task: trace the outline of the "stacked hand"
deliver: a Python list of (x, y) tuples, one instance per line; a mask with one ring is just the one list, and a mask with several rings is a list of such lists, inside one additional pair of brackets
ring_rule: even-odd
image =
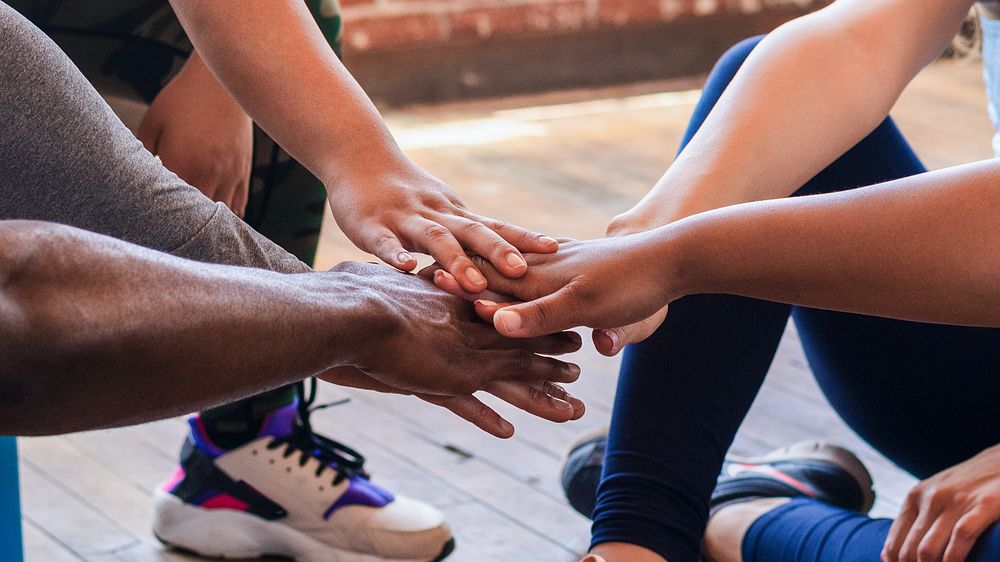
[[(513, 432), (512, 426), (472, 394), (482, 390), (540, 417), (559, 422), (578, 418), (583, 415), (583, 404), (568, 394), (559, 384), (573, 382), (579, 377), (579, 367), (543, 355), (558, 355), (580, 349), (580, 338), (574, 333), (564, 333), (517, 340), (503, 337), (490, 325), (479, 320), (468, 304), (439, 290), (422, 278), (377, 265), (345, 263), (334, 269), (338, 282), (346, 285), (340, 297), (361, 301), (350, 308), (356, 309), (363, 332), (352, 334), (353, 351), (345, 367), (329, 370), (320, 377), (333, 383), (379, 391), (410, 394), (448, 409), (496, 436), (509, 437)], [(297, 277), (311, 289), (322, 287), (331, 274), (305, 274)]]
[[(368, 320), (373, 330), (366, 339), (372, 344), (351, 368), (333, 369), (321, 377), (331, 382), (382, 391), (412, 394), (447, 408), (497, 436), (510, 436), (513, 427), (471, 394), (481, 389), (532, 413), (557, 422), (581, 417), (583, 404), (567, 394), (557, 383), (574, 381), (580, 370), (538, 354), (560, 354), (575, 350), (580, 344), (577, 334), (565, 334), (515, 341), (502, 337), (488, 325), (476, 319), (471, 307), (434, 289), (429, 283), (378, 267), (349, 264), (335, 270), (351, 276), (354, 289), (368, 294), (378, 313)], [(411, 252), (427, 253), (443, 266), (466, 295), (484, 291), (488, 284), (483, 269), (506, 280), (525, 276), (528, 266), (522, 252), (538, 255), (551, 254), (560, 246), (555, 239), (469, 212), (450, 187), (422, 170), (398, 152), (375, 150), (338, 167), (338, 178), (326, 180), (332, 212), (343, 231), (357, 246), (401, 270), (410, 271), (418, 265)], [(136, 134), (148, 149), (162, 158), (163, 164), (211, 198), (224, 203), (241, 216), (246, 206), (252, 151), (252, 121), (218, 82), (196, 53), (153, 102)]]
[(487, 289), (487, 281), (476, 261), (466, 254), (476, 254), (496, 272), (507, 278), (517, 278), (525, 274), (528, 266), (521, 252), (548, 254), (558, 250), (558, 241), (537, 233), (472, 213), (465, 208), (452, 188), (419, 168), (403, 156), (365, 167), (352, 174), (347, 172), (335, 182), (327, 181), (331, 206), (334, 216), (344, 233), (360, 248), (377, 256), (388, 264), (405, 271), (412, 271), (418, 264), (410, 252), (421, 252), (431, 256), (454, 277), (466, 292), (477, 293)]
[(475, 308), (480, 317), (493, 322), (499, 333), (514, 338), (536, 337), (579, 326), (595, 327), (594, 342), (605, 353), (612, 352), (611, 342), (607, 341), (607, 330), (641, 321), (659, 313), (665, 304), (682, 293), (678, 277), (671, 267), (668, 258), (650, 244), (650, 235), (640, 235), (584, 241), (562, 240), (558, 253), (545, 255), (528, 255), (528, 272), (517, 280), (506, 278), (483, 260), (474, 257), (490, 283), (490, 291), (479, 294), (467, 293), (453, 276), (436, 265), (424, 269), (420, 274), (434, 280), (436, 285), (449, 292), (475, 302)]

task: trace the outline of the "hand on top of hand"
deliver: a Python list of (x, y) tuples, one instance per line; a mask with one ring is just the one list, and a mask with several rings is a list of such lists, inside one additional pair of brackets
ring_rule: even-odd
[(360, 248), (377, 256), (388, 264), (405, 271), (411, 271), (418, 265), (411, 252), (427, 253), (456, 278), (465, 291), (476, 294), (487, 288), (487, 281), (468, 253), (480, 256), (505, 278), (517, 278), (525, 274), (527, 266), (522, 253), (549, 254), (559, 249), (557, 241), (537, 233), (476, 214), (466, 209), (452, 188), (403, 158), (383, 167), (384, 171), (362, 170), (328, 190), (332, 210), (337, 223), (352, 242)]
[[(475, 307), (480, 317), (494, 322), (496, 329), (503, 335), (513, 337), (534, 337), (579, 326), (595, 328), (595, 346), (608, 348), (602, 330), (630, 324), (655, 314), (674, 296), (679, 296), (675, 278), (659, 276), (661, 269), (650, 266), (658, 258), (651, 253), (641, 237), (632, 236), (584, 241), (561, 240), (560, 251), (548, 255), (531, 254), (527, 256), (529, 267), (525, 276), (515, 280), (507, 279), (482, 260), (476, 259), (490, 283), (491, 291), (476, 300), (477, 295), (463, 292), (452, 276), (435, 265), (422, 270), (421, 275), (433, 279), (438, 286), (447, 291), (470, 300), (476, 299)], [(515, 299), (522, 302), (494, 302), (490, 297), (505, 300)]]
[(251, 119), (218, 83), (195, 53), (178, 75), (166, 85), (152, 102), (135, 134), (149, 151), (160, 158), (163, 165), (213, 200), (224, 203), (237, 215), (242, 216), (247, 205), (253, 146), (253, 128)]
[(882, 555), (884, 562), (964, 562), (978, 539), (992, 525), (1000, 520), (1000, 445), (985, 450), (967, 461), (945, 470), (921, 482), (908, 494), (898, 517), (891, 527)]
[[(425, 400), (445, 407), (497, 436), (508, 437), (514, 429), (471, 394), (483, 390), (531, 413), (555, 421), (575, 419), (583, 414), (583, 404), (571, 397), (558, 384), (576, 381), (580, 372), (578, 367), (546, 356), (577, 351), (581, 343), (577, 334), (563, 333), (518, 340), (503, 337), (491, 326), (481, 321), (467, 303), (438, 289), (424, 279), (383, 266), (348, 262), (333, 269), (348, 283), (349, 291), (343, 297), (363, 299), (357, 311), (365, 330), (352, 341), (354, 350), (347, 362), (355, 371), (334, 370), (322, 377), (333, 382), (377, 390), (416, 395)], [(306, 283), (317, 278), (305, 278)]]

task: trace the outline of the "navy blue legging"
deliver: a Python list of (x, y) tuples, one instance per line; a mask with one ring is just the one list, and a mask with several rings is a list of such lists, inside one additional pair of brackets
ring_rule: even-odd
[[(695, 562), (707, 518), (707, 501), (726, 453), (768, 370), (791, 312), (814, 375), (834, 409), (856, 432), (895, 463), (922, 479), (1000, 442), (1000, 330), (933, 325), (811, 309), (727, 295), (693, 295), (672, 303), (665, 323), (646, 341), (628, 347), (624, 354), (601, 485), (594, 514), (593, 544), (621, 541), (646, 546), (674, 562)], [(823, 193), (862, 187), (927, 171), (889, 118), (873, 132), (803, 186), (795, 195)], [(741, 42), (723, 56), (710, 76), (684, 138), (682, 151), (760, 38)], [(856, 559), (877, 560), (885, 532), (874, 541), (853, 543), (850, 549), (868, 549)], [(783, 559), (767, 556), (756, 559), (774, 562)], [(803, 560), (837, 560), (841, 558), (814, 557)], [(793, 516), (794, 509), (775, 514)], [(774, 536), (763, 530), (759, 537)]]

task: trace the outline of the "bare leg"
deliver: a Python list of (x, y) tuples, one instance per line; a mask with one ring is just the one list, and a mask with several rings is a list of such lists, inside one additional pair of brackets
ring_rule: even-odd
[(787, 502), (789, 498), (766, 498), (731, 505), (723, 508), (709, 519), (704, 540), (704, 553), (712, 562), (741, 562), (742, 556), (742, 544), (747, 531), (754, 522), (766, 513)]
[(581, 562), (665, 562), (665, 559), (649, 549), (633, 544), (617, 542), (610, 542), (597, 545), (591, 551)]

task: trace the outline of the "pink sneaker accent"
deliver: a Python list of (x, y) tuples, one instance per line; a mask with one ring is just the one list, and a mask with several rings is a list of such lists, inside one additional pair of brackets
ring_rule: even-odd
[(221, 493), (201, 503), (200, 507), (208, 509), (229, 509), (241, 511), (247, 511), (249, 507), (248, 504), (226, 493)]
[(169, 493), (183, 480), (185, 476), (185, 472), (182, 468), (178, 467), (175, 472), (173, 476), (166, 482), (162, 485), (162, 490)]

